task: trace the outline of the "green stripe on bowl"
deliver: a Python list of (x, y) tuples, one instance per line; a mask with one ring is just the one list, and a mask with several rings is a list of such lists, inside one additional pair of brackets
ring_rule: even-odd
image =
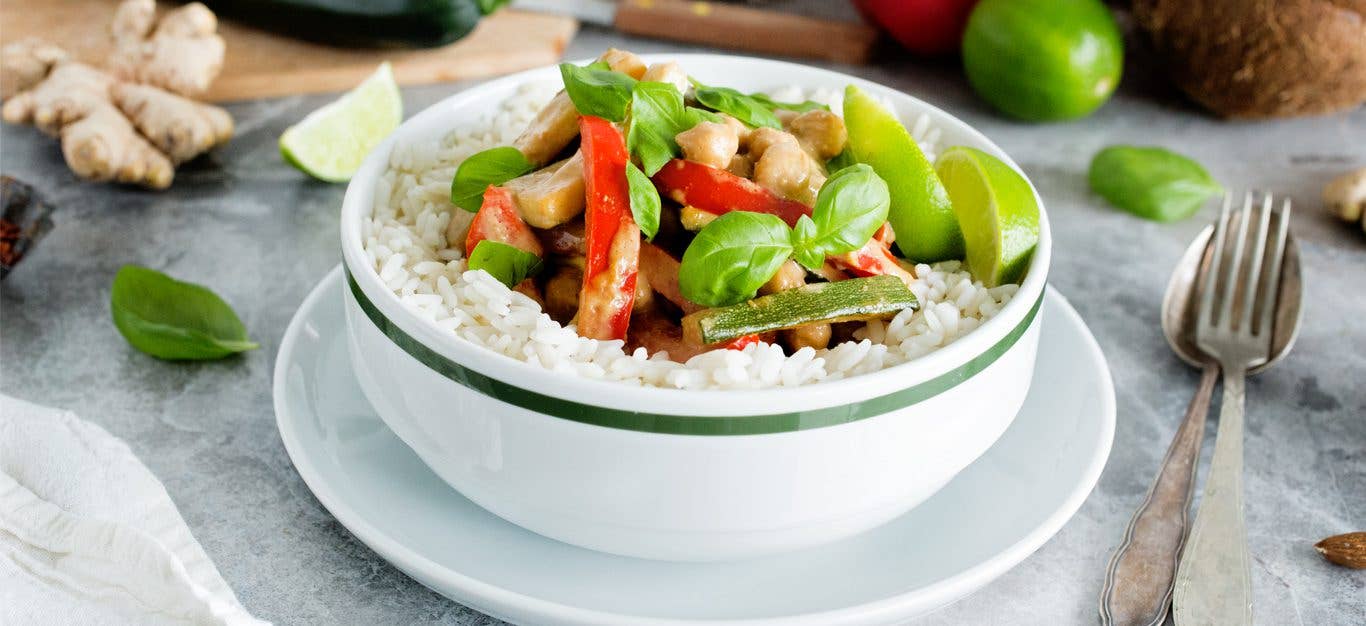
[(956, 369), (923, 383), (860, 402), (831, 407), (776, 414), (736, 416), (692, 416), (636, 412), (585, 404), (546, 395), (487, 376), (454, 362), (416, 340), (383, 315), (364, 293), (347, 267), (345, 273), (351, 292), (366, 315), (395, 344), (423, 364), (451, 380), (497, 400), (535, 412), (592, 425), (653, 433), (691, 435), (745, 435), (778, 433), (832, 426), (877, 416), (930, 398), (957, 385), (980, 372), (995, 361), (1019, 340), (1036, 316), (1042, 303), (1042, 293), (1022, 321), (995, 345)]

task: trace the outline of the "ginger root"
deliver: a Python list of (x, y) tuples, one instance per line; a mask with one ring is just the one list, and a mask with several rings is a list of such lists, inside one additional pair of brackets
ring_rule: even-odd
[(64, 62), (56, 66), (46, 78), (31, 90), (22, 92), (6, 101), (0, 111), (5, 121), (12, 123), (30, 123), (44, 132), (61, 138), (63, 154), (70, 169), (80, 177), (95, 181), (110, 181), (137, 184), (156, 189), (168, 187), (173, 177), (173, 168), (170, 160), (139, 135), (130, 122), (110, 100), (110, 90), (115, 80), (103, 72), (80, 63)]
[(109, 90), (114, 104), (131, 120), (138, 130), (159, 150), (177, 164), (184, 162), (230, 139), (233, 133), (233, 121), (227, 112), (221, 108), (200, 103), (151, 86), (122, 83), (114, 83)]
[(116, 77), (125, 81), (151, 85), (185, 96), (195, 96), (204, 93), (221, 70), (225, 51), (224, 40), (216, 34), (217, 18), (204, 4), (194, 2), (168, 12), (157, 22), (155, 0), (125, 0), (119, 7), (109, 29), (117, 47), (109, 62), (109, 70)]
[(29, 89), (45, 78), (53, 66), (67, 58), (65, 51), (40, 39), (34, 38), (27, 38), (7, 45), (0, 49), (0, 94), (0, 100), (7, 99), (20, 92)]
[[(60, 138), (63, 155), (70, 169), (81, 178), (141, 185), (162, 190), (172, 183), (175, 166), (229, 140), (233, 132), (233, 122), (226, 110), (191, 100), (156, 85), (164, 85), (180, 94), (205, 91), (221, 66), (222, 40), (212, 33), (217, 20), (203, 5), (191, 4), (167, 13), (153, 30), (155, 6), (153, 0), (125, 0), (117, 12), (114, 26), (119, 50), (113, 63), (129, 63), (136, 51), (148, 64), (124, 66), (116, 76), (70, 59), (58, 48), (34, 39), (17, 42), (0, 50), (0, 73), (6, 80), (7, 97), (0, 112), (5, 122), (31, 124), (44, 132)], [(217, 41), (215, 61), (211, 45), (200, 45)]]

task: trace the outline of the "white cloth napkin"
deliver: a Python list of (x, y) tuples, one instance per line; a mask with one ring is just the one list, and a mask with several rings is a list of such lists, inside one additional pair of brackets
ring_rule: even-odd
[(247, 613), (188, 529), (161, 483), (133, 454), (127, 445), (99, 426), (83, 420), (70, 412), (47, 408), (0, 394), (0, 624), (202, 624), (249, 625), (264, 624)]

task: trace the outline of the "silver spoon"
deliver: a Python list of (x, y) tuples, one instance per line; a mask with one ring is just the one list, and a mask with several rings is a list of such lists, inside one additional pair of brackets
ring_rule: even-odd
[[(1189, 526), (1189, 508), (1194, 489), (1196, 471), (1212, 390), (1219, 373), (1219, 366), (1195, 344), (1198, 309), (1194, 291), (1210, 269), (1210, 241), (1213, 231), (1212, 224), (1199, 233), (1173, 270), (1163, 301), (1161, 324), (1165, 338), (1179, 358), (1202, 371), (1200, 383), (1146, 497), (1130, 521), (1122, 541), (1110, 561), (1101, 598), (1101, 622), (1108, 625), (1155, 625), (1163, 623), (1170, 607), (1178, 560)], [(1281, 272), (1281, 296), (1275, 318), (1271, 359), (1249, 371), (1250, 375), (1265, 370), (1288, 353), (1298, 333), (1302, 287), (1298, 249), (1292, 234), (1288, 240)]]

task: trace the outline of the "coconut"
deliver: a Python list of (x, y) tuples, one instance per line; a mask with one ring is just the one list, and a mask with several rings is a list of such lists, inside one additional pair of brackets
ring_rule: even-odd
[(1218, 115), (1234, 118), (1257, 118), (1320, 114), (1354, 108), (1366, 100), (1366, 0), (1133, 0), (1134, 16), (1163, 57), (1172, 79), (1192, 98)]

